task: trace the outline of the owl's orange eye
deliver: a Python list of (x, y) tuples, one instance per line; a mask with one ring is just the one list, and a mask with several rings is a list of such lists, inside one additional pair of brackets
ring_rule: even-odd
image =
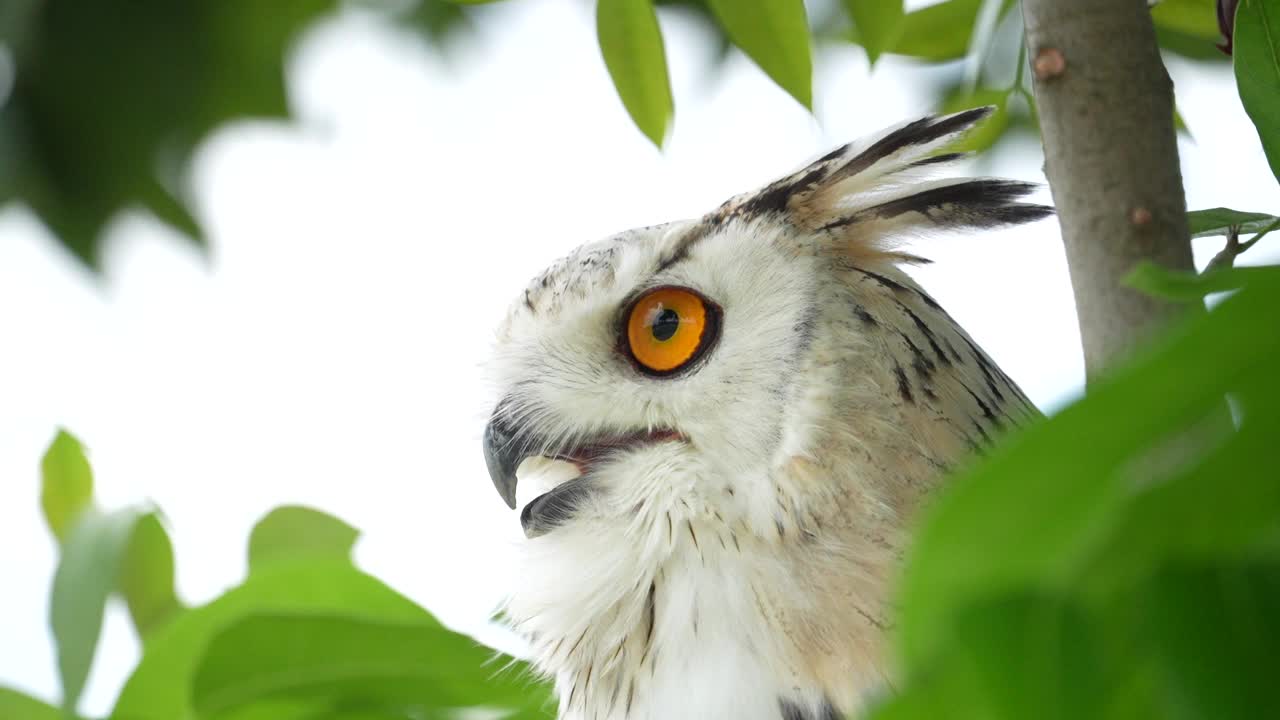
[(699, 358), (712, 344), (718, 331), (719, 309), (693, 290), (677, 287), (660, 287), (644, 293), (630, 306), (625, 323), (625, 340), (628, 353), (640, 369), (650, 374), (665, 375), (677, 372)]

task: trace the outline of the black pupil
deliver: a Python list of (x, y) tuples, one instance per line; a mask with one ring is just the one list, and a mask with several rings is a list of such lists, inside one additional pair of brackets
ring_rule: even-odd
[(667, 341), (675, 334), (679, 327), (680, 323), (680, 318), (677, 312), (671, 308), (667, 308), (662, 310), (654, 320), (651, 327), (652, 335), (659, 341)]

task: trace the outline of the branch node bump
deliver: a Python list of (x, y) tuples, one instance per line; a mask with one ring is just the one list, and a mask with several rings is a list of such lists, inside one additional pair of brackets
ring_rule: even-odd
[(1065, 71), (1066, 65), (1065, 58), (1061, 51), (1056, 48), (1041, 48), (1036, 54), (1033, 63), (1033, 70), (1037, 79), (1043, 81), (1058, 77)]

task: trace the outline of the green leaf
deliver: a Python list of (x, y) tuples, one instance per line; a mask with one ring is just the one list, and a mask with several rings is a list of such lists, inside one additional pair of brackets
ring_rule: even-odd
[(1182, 717), (1250, 720), (1254, 718), (1280, 717), (1280, 697), (1275, 688), (1276, 655), (1280, 642), (1280, 565), (1273, 562), (1240, 567), (1226, 566), (1169, 570), (1153, 581), (1140, 600), (1159, 664)]
[(256, 572), (277, 562), (325, 558), (350, 561), (351, 552), (360, 532), (338, 518), (316, 510), (300, 506), (281, 506), (271, 511), (255, 525), (250, 535), (248, 547), (248, 561), (250, 572)]
[(1238, 290), (1255, 278), (1276, 277), (1280, 272), (1276, 267), (1242, 267), (1208, 271), (1199, 273), (1170, 270), (1149, 261), (1143, 261), (1123, 280), (1127, 285), (1153, 296), (1180, 302), (1202, 301), (1208, 294)]
[(1185, 135), (1189, 139), (1194, 140), (1189, 128), (1186, 123), (1178, 107), (1175, 105), (1173, 116), (1173, 121), (1175, 132)]
[(597, 33), (602, 54), (620, 98), (638, 128), (659, 148), (663, 145), (673, 110), (673, 104), (662, 38), (653, 6), (649, 0), (599, 0), (597, 6)]
[[(869, 720), (931, 720), (948, 717), (997, 718), (1091, 719), (1153, 717), (1153, 696), (1134, 684), (1140, 669), (1128, 647), (1115, 641), (1115, 635), (1096, 613), (1060, 597), (1024, 592), (989, 598), (959, 611), (947, 644), (926, 668), (917, 669), (895, 697), (871, 712)], [(956, 715), (955, 708), (964, 708), (963, 715)]]
[(1280, 179), (1280, 4), (1265, 0), (1241, 0), (1236, 11), (1234, 42), (1234, 67), (1240, 96), (1245, 109), (1255, 125), (1274, 176)]
[(175, 590), (174, 554), (170, 539), (157, 511), (140, 516), (135, 526), (121, 565), (117, 585), (126, 602), (134, 625), (140, 637), (145, 641), (160, 627), (183, 609)]
[(375, 702), (409, 711), (482, 706), (516, 708), (550, 718), (551, 698), (545, 686), (534, 682), (519, 662), (495, 660), (493, 651), (479, 646), (471, 638), (450, 631), (434, 623), (408, 623), (330, 615), (273, 613), (250, 615), (227, 626), (211, 640), (195, 674), (193, 684), (193, 703), (201, 717), (220, 717), (223, 713), (266, 700), (290, 699), (321, 700), (335, 706)]
[(1229, 62), (1232, 58), (1220, 50), (1215, 39), (1175, 31), (1158, 25), (1156, 29), (1157, 40), (1160, 48), (1187, 58), (1203, 62), (1222, 63)]
[(1098, 382), (1085, 399), (1010, 439), (987, 458), (952, 482), (930, 507), (909, 558), (900, 593), (902, 604), (902, 644), (909, 663), (921, 662), (941, 644), (958, 610), (977, 598), (1028, 586), (1052, 588), (1079, 582), (1076, 573), (1090, 561), (1138, 486), (1132, 470), (1152, 450), (1221, 407), (1222, 397), (1265, 370), (1271, 373), (1280, 361), (1280, 333), (1258, 332), (1274, 320), (1275, 307), (1280, 307), (1280, 273), (1254, 275), (1247, 286), (1212, 311), (1195, 317), (1160, 350)]
[[(406, 708), (397, 704), (373, 702), (363, 703), (343, 703), (335, 705), (322, 699), (296, 700), (292, 699), (259, 701), (218, 715), (216, 720), (468, 720), (468, 713), (449, 710), (430, 712), (423, 708)], [(481, 711), (472, 716), (477, 720), (507, 720), (510, 716), (504, 717), (495, 713), (491, 714)]]
[(946, 0), (942, 2), (905, 14), (898, 39), (891, 52), (932, 61), (953, 60), (963, 58), (967, 53), (974, 26), (983, 0)]
[(466, 8), (445, 0), (421, 0), (403, 16), (402, 21), (405, 26), (417, 30), (429, 41), (435, 44), (442, 44), (472, 28), (472, 23)]
[(183, 186), (184, 171), (197, 144), (217, 126), (240, 117), (285, 117), (287, 109), (283, 65), (286, 48), (306, 25), (335, 6), (335, 0), (189, 0), (180, 3), (158, 0), (83, 3), (76, 0), (47, 0), (23, 17), (22, 28), (5, 30), (23, 37), (14, 54), (16, 76), (11, 95), (0, 109), (0, 205), (12, 198), (26, 203), (52, 229), (64, 246), (87, 264), (96, 265), (103, 226), (121, 209), (140, 206), (198, 243), (204, 242)]
[(994, 145), (1010, 127), (1010, 115), (1008, 111), (1009, 90), (1003, 89), (980, 88), (971, 93), (957, 91), (949, 94), (942, 104), (941, 113), (948, 114), (972, 108), (993, 106), (994, 110), (988, 118), (947, 148), (948, 152), (976, 152), (987, 149)]
[(711, 8), (733, 42), (763, 69), (765, 73), (807, 109), (812, 109), (812, 62), (808, 29), (803, 0), (708, 0)]
[(1157, 27), (1214, 42), (1220, 41), (1221, 35), (1218, 27), (1215, 5), (1216, 0), (1161, 0), (1161, 2), (1151, 9), (1151, 17)]
[[(1010, 5), (1010, 0), (983, 0), (976, 15), (966, 54), (962, 86), (968, 91), (976, 90), (983, 73), (983, 67), (987, 64), (989, 52), (1004, 13)], [(1019, 69), (1020, 71), (1025, 50), (1019, 52)]]
[(854, 25), (857, 41), (866, 51), (870, 64), (874, 65), (880, 55), (894, 47), (902, 31), (905, 17), (902, 0), (844, 0), (844, 5)]
[(191, 609), (158, 630), (148, 641), (146, 652), (125, 685), (112, 714), (121, 720), (169, 720), (194, 717), (190, 695), (191, 682), (196, 668), (211, 638), (235, 621), (252, 614), (276, 612), (333, 614), (392, 623), (426, 625), (439, 624), (425, 611), (384, 584), (353, 567), (347, 559), (317, 558), (267, 566), (207, 605)]
[(92, 504), (93, 486), (92, 472), (79, 440), (65, 430), (60, 429), (43, 456), (41, 464), (42, 476), (41, 504), (47, 525), (58, 540), (63, 543), (76, 518)]
[(1239, 211), (1221, 207), (1188, 212), (1188, 220), (1192, 238), (1196, 238), (1226, 235), (1231, 228), (1236, 228), (1241, 234), (1258, 233), (1280, 219), (1270, 214)]
[(0, 687), (0, 720), (68, 720), (61, 711), (42, 701), (11, 689)]
[(1280, 382), (1269, 380), (1270, 388), (1260, 393), (1258, 385), (1236, 392), (1234, 398), (1246, 414), (1238, 432), (1230, 435), (1189, 470), (1167, 480), (1139, 488), (1096, 547), (1088, 570), (1078, 581), (1074, 589), (1082, 595), (1097, 599), (1112, 597), (1150, 577), (1163, 566), (1193, 562), (1211, 563), (1251, 557), (1280, 535), (1280, 489), (1268, 460), (1274, 452), (1275, 437), (1280, 437)]
[(58, 665), (63, 694), (62, 708), (72, 713), (76, 708), (92, 663), (100, 632), (106, 600), (116, 584), (118, 570), (139, 516), (138, 510), (127, 509), (107, 514), (90, 511), (82, 514), (72, 527), (62, 547), (62, 553), (54, 576), (50, 602), (50, 622), (57, 648)]

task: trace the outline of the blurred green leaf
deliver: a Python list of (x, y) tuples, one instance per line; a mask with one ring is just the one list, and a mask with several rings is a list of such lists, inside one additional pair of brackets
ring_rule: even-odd
[(1196, 273), (1170, 270), (1149, 261), (1142, 261), (1124, 280), (1125, 284), (1153, 296), (1175, 301), (1199, 301), (1209, 294), (1236, 290), (1248, 283), (1251, 278), (1275, 275), (1277, 271), (1273, 268), (1242, 267)]
[(1280, 219), (1270, 214), (1241, 211), (1220, 207), (1189, 212), (1188, 221), (1192, 238), (1196, 238), (1226, 235), (1231, 228), (1235, 228), (1242, 234), (1256, 233)]
[(708, 0), (711, 8), (733, 42), (749, 56), (773, 80), (807, 109), (812, 109), (812, 63), (809, 32), (803, 0)]
[(953, 60), (963, 58), (967, 53), (977, 16), (981, 8), (982, 0), (946, 0), (942, 2), (905, 14), (898, 39), (891, 52), (932, 61)]
[(118, 570), (139, 516), (138, 510), (127, 509), (106, 514), (90, 511), (82, 513), (73, 525), (63, 545), (50, 596), (50, 622), (57, 649), (58, 665), (63, 694), (62, 708), (70, 713), (76, 709), (95, 654), (107, 598), (116, 585)]
[(45, 0), (28, 17), (15, 56), (17, 73), (11, 96), (0, 110), (0, 166), (6, 169), (0, 187), (0, 204), (12, 198), (27, 203), (71, 252), (91, 266), (97, 264), (102, 228), (119, 209), (140, 206), (198, 242), (203, 240), (182, 186), (186, 165), (197, 143), (219, 124), (241, 117), (285, 117), (287, 110), (283, 65), (286, 48), (305, 26), (335, 5), (334, 0), (190, 0), (178, 4), (162, 0), (105, 0), (87, 3), (71, 0)]
[(1241, 0), (1236, 12), (1234, 42), (1234, 68), (1241, 99), (1245, 109), (1255, 125), (1274, 175), (1280, 179), (1280, 5), (1262, 0)]
[(911, 554), (901, 588), (903, 648), (909, 663), (921, 662), (940, 645), (958, 610), (977, 598), (1028, 586), (1051, 588), (1067, 583), (1133, 496), (1136, 481), (1132, 476), (1134, 464), (1173, 434), (1215, 412), (1225, 395), (1265, 368), (1273, 372), (1280, 359), (1280, 333), (1260, 332), (1280, 305), (1280, 277), (1273, 273), (1251, 278), (1249, 285), (1207, 314), (1196, 316), (1158, 352), (1096, 383), (1087, 397), (1054, 417), (1011, 438), (978, 465), (956, 479), (930, 507)]
[(28, 40), (35, 15), (42, 0), (8, 0), (0, 5), (0, 43), (13, 53), (20, 53), (24, 51)]
[(1173, 119), (1174, 128), (1176, 132), (1183, 134), (1188, 138), (1194, 140), (1186, 123), (1178, 107), (1175, 104)]
[[(218, 714), (216, 720), (470, 720), (508, 720), (509, 716), (481, 711), (470, 714), (453, 710), (429, 711), (423, 708), (406, 708), (397, 704), (372, 702), (362, 703), (344, 702), (336, 706), (321, 698), (312, 700), (285, 699), (260, 701)], [(519, 715), (515, 715), (520, 720), (526, 720)]]
[(1210, 567), (1169, 570), (1154, 581), (1140, 600), (1160, 666), (1181, 717), (1251, 720), (1255, 718), (1280, 717), (1280, 695), (1276, 691), (1277, 652), (1280, 647), (1280, 564), (1256, 563), (1245, 566)]
[(282, 506), (272, 510), (253, 527), (248, 544), (248, 561), (250, 572), (255, 573), (277, 562), (327, 558), (350, 562), (352, 548), (359, 535), (359, 531), (338, 518), (320, 511), (300, 506)]
[(134, 508), (103, 515), (92, 508), (92, 471), (79, 441), (66, 430), (60, 430), (42, 459), (42, 505), (49, 524), (61, 542), (61, 556), (51, 592), (50, 619), (58, 650), (59, 670), (67, 709), (75, 708), (94, 656), (106, 601), (111, 592), (118, 590), (126, 601), (139, 635), (143, 638), (180, 608), (175, 592), (172, 546), (157, 514)]
[(425, 626), (437, 623), (428, 613), (379, 581), (356, 569), (347, 559), (317, 558), (270, 565), (208, 604), (182, 613), (151, 636), (144, 655), (119, 696), (112, 717), (122, 720), (169, 720), (194, 717), (190, 694), (191, 682), (196, 668), (211, 638), (235, 621), (252, 614), (277, 612), (337, 614), (352, 618)]
[(61, 711), (40, 700), (11, 689), (0, 687), (0, 720), (69, 720)]
[(145, 641), (160, 627), (183, 609), (176, 595), (174, 559), (172, 544), (158, 512), (149, 512), (138, 518), (123, 558), (117, 585), (126, 602), (133, 623), (140, 637)]
[(843, 0), (844, 5), (853, 23), (857, 41), (866, 51), (870, 64), (874, 65), (881, 54), (893, 48), (902, 32), (905, 14), (902, 0)]
[(948, 643), (929, 666), (915, 671), (897, 695), (869, 713), (869, 720), (929, 720), (951, 717), (1017, 720), (1023, 718), (1074, 720), (1081, 718), (1125, 720), (1152, 716), (1154, 698), (1142, 681), (1131, 647), (1119, 641), (1095, 612), (1055, 596), (1023, 592), (986, 599), (959, 612)]
[[(275, 700), (264, 700), (219, 714), (216, 720), (316, 720), (345, 719), (348, 711), (356, 717), (363, 717), (360, 713), (364, 708), (335, 708), (323, 699), (305, 700), (287, 698)], [(392, 708), (388, 714), (372, 715), (375, 720), (418, 720)], [(430, 720), (435, 720), (434, 716), (425, 716)]]
[[(1010, 0), (982, 0), (971, 31), (965, 58), (962, 87), (969, 93), (976, 90), (983, 75), (984, 68), (990, 61), (990, 49), (996, 38), (996, 31), (1011, 4)], [(1019, 43), (1019, 63), (1025, 62), (1025, 40)], [(1020, 23), (1011, 23), (1010, 27), (1016, 32), (1016, 36), (1021, 40), (1023, 31)]]
[(93, 486), (92, 470), (84, 454), (83, 447), (77, 438), (65, 430), (60, 429), (46, 451), (41, 462), (42, 480), (41, 503), (46, 522), (53, 534), (60, 542), (64, 542), (76, 518), (92, 504)]
[(461, 4), (447, 0), (345, 0), (349, 4), (381, 15), (387, 20), (418, 34), (427, 41), (430, 47), (448, 51), (451, 47), (451, 43), (465, 37), (475, 29), (474, 17), (476, 8), (468, 4)]
[(987, 88), (980, 88), (971, 93), (965, 93), (959, 89), (948, 94), (941, 108), (942, 113), (947, 114), (978, 107), (994, 106), (994, 110), (988, 118), (947, 148), (950, 152), (975, 152), (987, 149), (994, 145), (1010, 126), (1008, 103), (1010, 91)]
[(462, 30), (471, 26), (466, 8), (448, 0), (420, 0), (404, 17), (404, 24), (417, 29), (433, 43), (443, 43)]
[(1271, 387), (1260, 394), (1256, 379), (1238, 383), (1249, 387), (1232, 395), (1246, 415), (1239, 431), (1218, 442), (1201, 461), (1173, 477), (1138, 487), (1111, 527), (1096, 542), (1088, 572), (1082, 574), (1074, 589), (1082, 596), (1103, 599), (1126, 590), (1170, 564), (1232, 562), (1252, 556), (1258, 549), (1280, 538), (1280, 487), (1269, 461), (1280, 433), (1280, 381), (1269, 381)]
[(1151, 17), (1156, 26), (1213, 42), (1218, 42), (1221, 38), (1217, 22), (1216, 0), (1161, 0), (1151, 11)]
[[(1197, 316), (1155, 352), (1099, 383), (1084, 400), (1023, 434), (964, 475), (931, 511), (908, 565), (901, 628), (909, 673), (898, 694), (871, 713), (875, 720), (932, 720), (963, 706), (966, 716), (989, 718), (1269, 717), (1278, 713), (1273, 684), (1275, 650), (1280, 640), (1280, 489), (1272, 462), (1280, 425), (1280, 336), (1265, 331), (1280, 300), (1280, 267), (1236, 269), (1183, 278), (1202, 297), (1227, 277), (1243, 278), (1242, 289), (1209, 314)], [(1233, 423), (1203, 423), (1219, 413), (1228, 394), (1236, 411)]]
[(639, 129), (657, 146), (662, 147), (672, 115), (673, 104), (662, 38), (654, 8), (649, 0), (597, 0), (597, 33), (602, 54), (620, 98)]
[(496, 660), (493, 652), (473, 640), (432, 623), (411, 623), (315, 614), (254, 614), (235, 621), (212, 638), (193, 678), (193, 702), (200, 717), (220, 717), (224, 712), (265, 700), (288, 698), (326, 701), (335, 705), (375, 702), (408, 710), (483, 706), (513, 708), (551, 718), (552, 699), (545, 685), (534, 682), (521, 662)]
[(1160, 48), (1193, 60), (1220, 63), (1228, 61), (1232, 58), (1220, 50), (1213, 39), (1191, 34), (1176, 31), (1166, 27), (1156, 26), (1157, 40)]

